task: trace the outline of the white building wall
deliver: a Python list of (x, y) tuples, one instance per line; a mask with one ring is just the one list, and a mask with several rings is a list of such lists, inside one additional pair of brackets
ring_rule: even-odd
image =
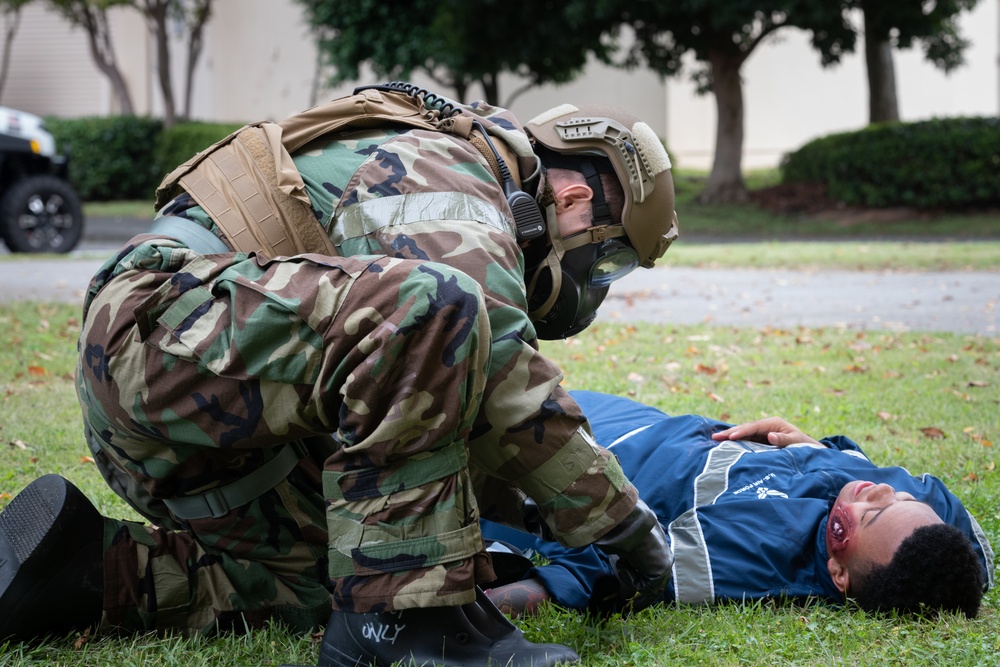
[[(777, 165), (782, 155), (821, 135), (862, 128), (868, 123), (868, 94), (863, 42), (859, 39), (855, 53), (844, 57), (840, 65), (823, 69), (805, 31), (789, 29), (776, 32), (771, 40), (757, 48), (743, 66), (745, 118), (744, 169)], [(898, 96), (901, 118), (910, 121), (949, 116), (994, 115), (998, 114), (998, 32), (1000, 24), (997, 0), (982, 0), (974, 11), (961, 16), (961, 33), (972, 43), (966, 54), (966, 64), (948, 76), (928, 63), (919, 47), (894, 53)], [(667, 143), (682, 167), (709, 168), (713, 157), (716, 116), (714, 96), (697, 96), (690, 81), (672, 78), (667, 99)]]
[[(194, 116), (222, 120), (253, 120), (261, 118), (282, 118), (309, 106), (316, 63), (316, 52), (301, 11), (291, 0), (216, 0), (214, 17), (209, 25), (208, 48), (204, 58), (204, 69), (195, 81), (200, 87)], [(588, 69), (586, 78), (558, 87), (545, 86), (518, 96), (510, 108), (520, 119), (527, 120), (544, 110), (568, 101), (579, 103), (611, 103), (632, 108), (662, 135), (666, 133), (665, 83), (650, 71), (623, 72), (595, 63)], [(318, 101), (349, 93), (358, 83), (351, 82), (320, 94)], [(512, 93), (524, 83), (507, 75), (501, 79), (500, 96)], [(427, 79), (415, 75), (414, 82), (432, 89), (436, 87)], [(476, 87), (469, 92), (476, 98), (482, 94)], [(274, 9), (278, 4), (287, 6), (284, 11)], [(376, 83), (375, 79), (369, 78), (361, 83)], [(446, 96), (452, 91), (437, 91)]]
[(67, 115), (85, 115), (107, 113), (106, 85), (91, 64), (86, 36), (83, 31), (73, 30), (60, 16), (43, 8), (40, 3), (32, 3), (22, 10), (19, 27), (12, 43), (8, 76), (0, 98), (3, 104), (41, 115), (49, 114), (54, 109), (67, 109)]
[[(310, 105), (316, 54), (299, 6), (295, 0), (214, 0), (214, 15), (207, 27), (206, 44), (195, 79), (194, 119), (242, 122), (264, 118), (279, 119)], [(783, 154), (818, 136), (867, 124), (867, 90), (861, 44), (839, 67), (822, 69), (805, 32), (788, 29), (758, 48), (743, 67), (745, 102), (745, 168), (775, 165)], [(665, 138), (672, 155), (681, 167), (708, 168), (714, 149), (715, 119), (714, 97), (697, 95), (687, 79), (662, 80), (649, 71), (622, 72), (593, 63), (577, 81), (560, 87), (543, 87), (520, 96), (510, 107), (523, 121), (560, 102), (609, 103), (631, 109)], [(20, 31), (15, 35), (9, 79), (0, 103), (41, 114), (74, 117), (118, 112), (109, 84), (93, 63), (84, 31), (70, 28), (61, 17), (36, 2), (24, 9)], [(972, 43), (965, 66), (947, 77), (924, 61), (919, 51), (896, 52), (896, 70), (902, 118), (912, 120), (941, 116), (996, 114), (998, 109), (998, 64), (999, 0), (982, 0), (974, 11), (961, 17), (962, 32)], [(119, 65), (129, 82), (137, 113), (160, 115), (162, 108), (155, 68), (154, 46), (141, 17), (135, 10), (112, 10), (114, 38)], [(184, 45), (175, 41), (173, 73), (178, 107), (183, 103)], [(320, 101), (352, 90), (352, 82), (321, 94)], [(501, 97), (519, 87), (512, 77), (501, 80)], [(416, 83), (434, 87), (417, 77)]]

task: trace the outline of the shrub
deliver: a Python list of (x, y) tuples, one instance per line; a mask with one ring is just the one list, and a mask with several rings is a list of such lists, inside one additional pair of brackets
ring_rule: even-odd
[(783, 159), (781, 167), (783, 183), (802, 182), (825, 183), (831, 196), (848, 204), (871, 206), (910, 206), (920, 208), (961, 208), (1000, 205), (1000, 119), (993, 117), (942, 118), (912, 123), (875, 124), (859, 131), (831, 135), (809, 142)]
[(150, 118), (131, 116), (111, 116), (74, 119), (46, 118), (46, 126), (55, 138), (59, 151), (69, 156), (69, 171), (70, 179), (81, 198), (86, 201), (96, 201), (138, 199), (150, 199), (160, 178), (160, 171), (155, 155), (156, 140), (162, 130), (162, 121)]
[(242, 126), (235, 123), (186, 122), (165, 130), (160, 120), (133, 116), (112, 116), (74, 119), (46, 118), (46, 126), (55, 138), (59, 151), (69, 156), (70, 179), (83, 201), (131, 200), (152, 200), (156, 189), (164, 175), (200, 151)]
[(171, 128), (164, 129), (160, 135), (156, 149), (157, 161), (161, 168), (161, 177), (189, 159), (196, 154), (240, 128), (243, 124), (231, 123), (218, 123), (196, 122), (191, 121), (178, 124)]

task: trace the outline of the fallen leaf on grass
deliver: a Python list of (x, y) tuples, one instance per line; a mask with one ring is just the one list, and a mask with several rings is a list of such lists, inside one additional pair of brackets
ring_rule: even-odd
[(18, 439), (9, 442), (9, 446), (22, 450), (26, 450), (27, 448), (26, 444), (22, 440)]
[(978, 387), (980, 388), (985, 387), (989, 387), (990, 383), (986, 381), (969, 381), (967, 386), (972, 387)]
[(897, 416), (885, 411), (878, 411), (877, 416), (884, 421), (893, 420), (897, 419)]
[(708, 392), (707, 395), (711, 400), (722, 403), (724, 400), (722, 397), (717, 394), (713, 392)]
[(90, 456), (86, 455), (80, 457), (80, 462), (83, 463), (94, 463), (94, 459)]
[(74, 649), (79, 650), (90, 641), (90, 628), (86, 628), (75, 640), (73, 645)]
[(936, 427), (923, 427), (919, 429), (927, 438), (934, 439), (945, 438), (946, 434), (940, 428)]
[(43, 376), (48, 375), (48, 371), (43, 367), (35, 365), (28, 366), (28, 371), (30, 375), (39, 376)]

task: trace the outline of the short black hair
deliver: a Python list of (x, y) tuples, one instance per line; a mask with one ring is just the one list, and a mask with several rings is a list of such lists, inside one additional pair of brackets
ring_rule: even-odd
[(970, 619), (977, 615), (984, 592), (982, 564), (969, 539), (960, 529), (948, 524), (935, 524), (919, 527), (900, 544), (889, 563), (884, 565), (874, 565), (869, 569), (853, 576), (849, 595), (864, 610), (870, 612), (891, 612), (913, 615), (927, 615), (936, 611), (962, 612)]

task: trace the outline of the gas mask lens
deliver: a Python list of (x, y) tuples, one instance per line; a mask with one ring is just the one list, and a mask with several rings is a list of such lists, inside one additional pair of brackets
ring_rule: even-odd
[(639, 266), (639, 259), (637, 254), (633, 249), (618, 242), (612, 242), (607, 249), (602, 248), (597, 259), (591, 268), (589, 276), (589, 287), (594, 288), (603, 288), (630, 273)]

